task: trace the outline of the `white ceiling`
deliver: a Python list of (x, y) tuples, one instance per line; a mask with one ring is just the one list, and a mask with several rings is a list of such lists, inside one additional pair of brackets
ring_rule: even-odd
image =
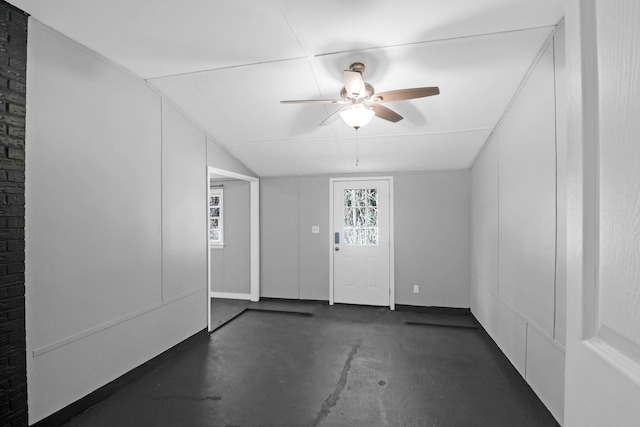
[[(8, 0), (38, 20), (148, 80), (208, 134), (259, 176), (434, 170), (468, 168), (487, 139), (549, 35), (563, 15), (562, 0), (317, 0), (109, 0)], [(278, 103), (286, 99), (337, 98), (342, 85), (342, 71), (357, 60), (366, 64), (364, 77), (378, 92), (413, 87), (440, 86), (441, 95), (385, 104), (406, 118), (395, 124), (376, 118), (359, 132), (359, 164), (356, 168), (356, 133), (339, 120), (328, 126), (317, 126), (340, 106)]]

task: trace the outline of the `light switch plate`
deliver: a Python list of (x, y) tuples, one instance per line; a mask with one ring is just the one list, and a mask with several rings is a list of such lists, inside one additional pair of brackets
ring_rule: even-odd
[(312, 233), (317, 234), (319, 233), (319, 226), (312, 226)]

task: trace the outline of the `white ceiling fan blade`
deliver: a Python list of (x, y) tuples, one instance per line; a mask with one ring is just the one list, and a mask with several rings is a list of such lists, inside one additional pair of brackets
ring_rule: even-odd
[(344, 72), (344, 83), (346, 92), (348, 97), (353, 98), (364, 98), (366, 95), (366, 91), (364, 81), (361, 74), (358, 72), (346, 70)]
[(343, 107), (332, 114), (320, 123), (320, 126), (328, 125), (332, 123), (339, 117), (341, 112), (350, 107)]

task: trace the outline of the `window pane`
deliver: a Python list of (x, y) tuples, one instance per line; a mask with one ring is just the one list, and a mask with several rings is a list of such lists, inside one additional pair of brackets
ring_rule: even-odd
[(368, 206), (378, 206), (378, 194), (377, 189), (370, 189), (368, 190), (367, 191), (367, 200)]
[(345, 208), (344, 213), (345, 211), (344, 225), (347, 226), (353, 226), (354, 224), (354, 217), (353, 219), (354, 212), (353, 214), (354, 209), (352, 208)]
[(369, 207), (366, 211), (366, 226), (377, 226), (377, 208), (373, 207)]
[(364, 226), (365, 224), (365, 218), (366, 208), (356, 208), (355, 211), (355, 225), (358, 226)]
[(367, 238), (366, 229), (362, 228), (358, 228), (357, 230), (356, 228), (356, 239), (357, 245), (366, 245), (367, 243)]
[(369, 228), (367, 231), (367, 244), (370, 245), (377, 245), (378, 243), (378, 229), (376, 228)]
[(344, 190), (344, 205), (345, 207), (349, 207), (353, 206), (353, 190)]
[(223, 206), (224, 202), (223, 197), (223, 190), (220, 188), (210, 188), (209, 201), (209, 239), (211, 243), (218, 244), (223, 244), (223, 230), (224, 226), (223, 219)]
[(357, 206), (366, 206), (367, 202), (367, 190), (359, 189), (355, 190), (354, 189), (355, 197), (355, 202)]
[(355, 231), (353, 228), (349, 228), (345, 227), (344, 229), (344, 233), (343, 240), (344, 238), (344, 243), (348, 245), (354, 245), (355, 243)]

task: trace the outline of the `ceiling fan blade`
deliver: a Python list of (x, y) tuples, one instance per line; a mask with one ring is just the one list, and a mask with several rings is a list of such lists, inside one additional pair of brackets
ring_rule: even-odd
[(320, 126), (328, 125), (335, 121), (340, 115), (340, 113), (344, 110), (348, 108), (349, 107), (343, 107), (332, 114), (320, 123)]
[(348, 102), (348, 101), (341, 99), (339, 100), (287, 100), (281, 101), (279, 102), (285, 104), (294, 103), (302, 103), (323, 104), (344, 104)]
[(439, 87), (423, 87), (421, 88), (415, 88), (396, 90), (385, 92), (375, 94), (372, 98), (373, 101), (380, 102), (388, 102), (400, 100), (404, 100), (425, 97), (436, 95), (440, 93)]
[(381, 118), (395, 123), (403, 119), (403, 117), (394, 111), (384, 106), (377, 104), (370, 105), (371, 106), (376, 116)]
[(344, 72), (344, 84), (346, 92), (348, 97), (355, 98), (364, 98), (366, 95), (366, 90), (364, 82), (362, 76), (359, 72), (346, 70)]

